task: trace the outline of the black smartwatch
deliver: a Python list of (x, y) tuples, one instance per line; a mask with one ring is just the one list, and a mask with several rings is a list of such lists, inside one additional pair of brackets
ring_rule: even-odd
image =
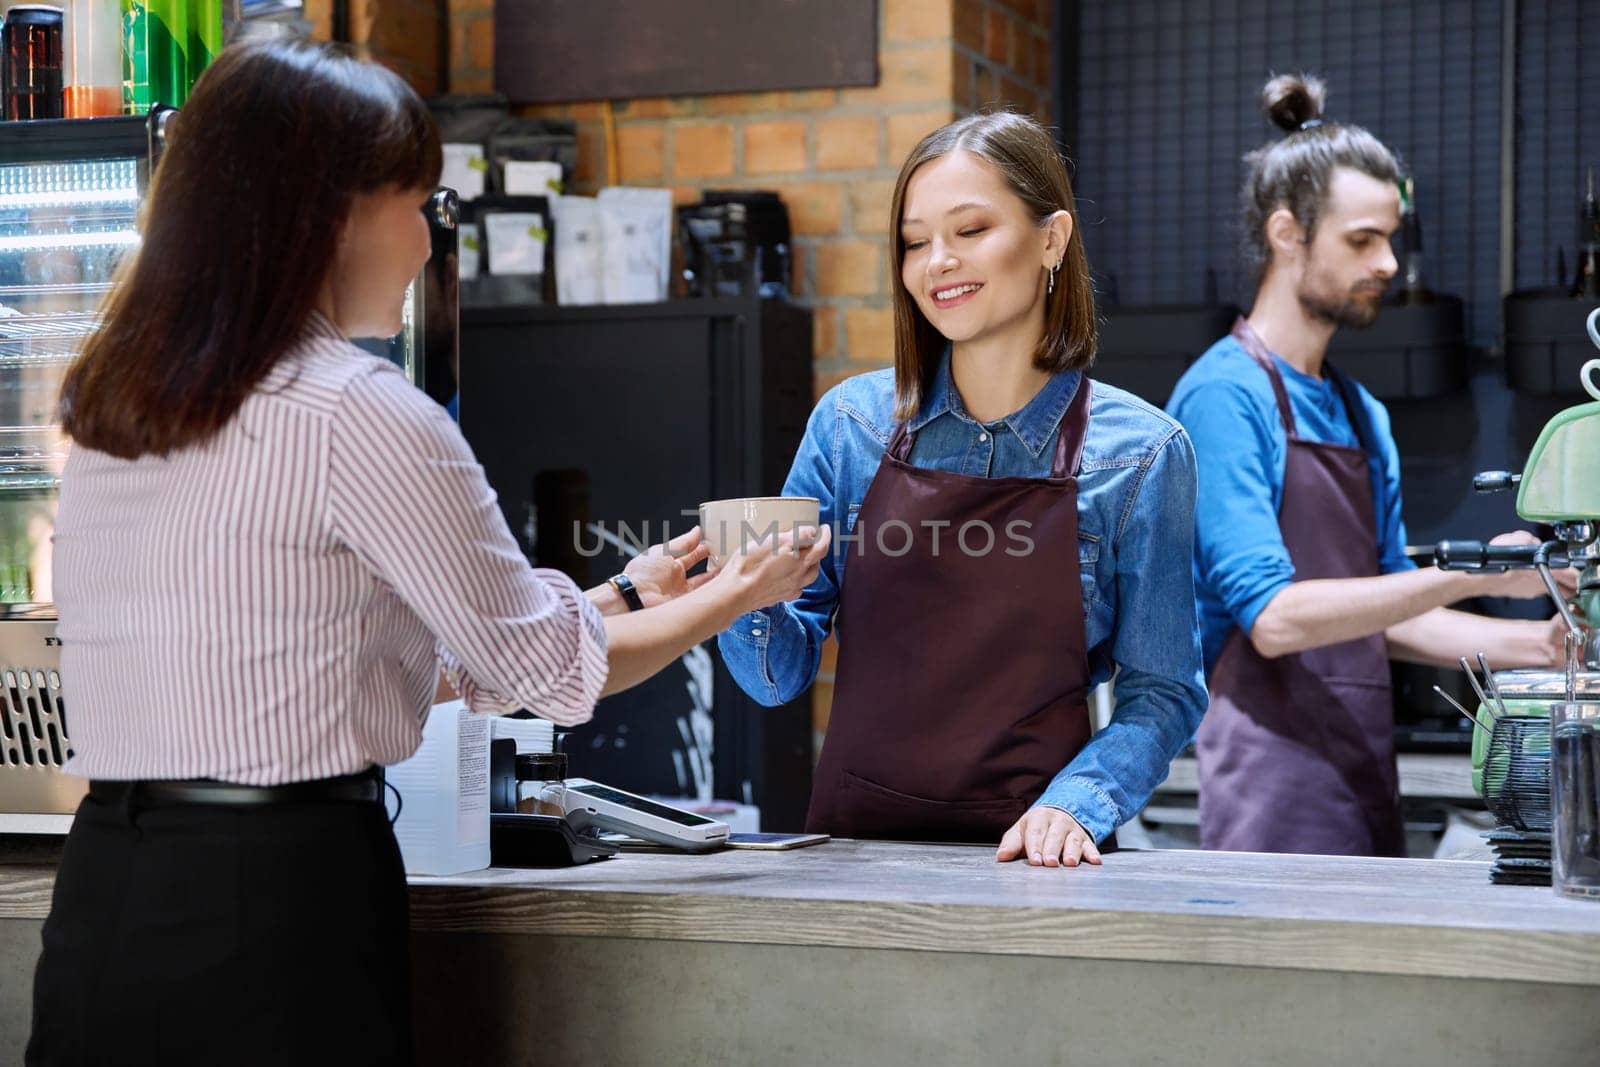
[(639, 593), (631, 580), (626, 574), (618, 574), (608, 579), (608, 583), (617, 591), (627, 605), (630, 611), (636, 611), (645, 608)]

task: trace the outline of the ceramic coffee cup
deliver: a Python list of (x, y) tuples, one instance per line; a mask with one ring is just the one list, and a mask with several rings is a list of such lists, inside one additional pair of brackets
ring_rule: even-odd
[(699, 519), (703, 536), (710, 546), (714, 561), (720, 562), (736, 552), (748, 541), (771, 539), (774, 533), (786, 534), (801, 526), (818, 526), (820, 506), (818, 498), (800, 497), (752, 497), (703, 502), (699, 507)]

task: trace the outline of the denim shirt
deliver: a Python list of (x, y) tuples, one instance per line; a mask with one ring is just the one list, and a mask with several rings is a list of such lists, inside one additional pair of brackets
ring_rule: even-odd
[[(1067, 811), (1099, 842), (1141, 809), (1199, 723), (1206, 704), (1192, 570), (1196, 479), (1194, 452), (1182, 427), (1163, 413), (1122, 390), (1095, 382), (1079, 478), (1079, 561), (1091, 678), (1097, 684), (1116, 672), (1114, 717), (1056, 777), (1034, 803)], [(782, 493), (820, 499), (822, 521), (833, 527), (833, 550), (799, 600), (742, 616), (719, 639), (719, 648), (734, 679), (756, 701), (772, 707), (802, 694), (816, 678), (823, 642), (833, 626), (849, 548), (839, 535), (850, 533), (894, 427), (894, 372), (885, 370), (850, 378), (825, 394), (814, 411)], [(995, 422), (981, 423), (966, 411), (951, 378), (948, 354), (909, 429), (917, 434), (909, 461), (915, 466), (983, 477), (1050, 475), (1060, 422), (1081, 379), (1079, 372), (1059, 372), (1021, 410)], [(840, 633), (841, 646), (848, 648), (851, 635)]]

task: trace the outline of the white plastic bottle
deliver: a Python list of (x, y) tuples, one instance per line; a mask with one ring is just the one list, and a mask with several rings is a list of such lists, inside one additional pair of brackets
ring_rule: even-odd
[(400, 793), (401, 810), (394, 828), (408, 874), (449, 875), (485, 869), (490, 865), (489, 815), (489, 757), (490, 717), (471, 714), (459, 700), (433, 706), (423, 730), (422, 744), (411, 758), (386, 770), (386, 781)]

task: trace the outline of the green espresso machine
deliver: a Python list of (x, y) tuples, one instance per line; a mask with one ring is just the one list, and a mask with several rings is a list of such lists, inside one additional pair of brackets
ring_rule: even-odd
[[(1594, 380), (1600, 366), (1600, 358), (1588, 360), (1579, 371), (1584, 390), (1595, 400), (1560, 411), (1543, 428), (1520, 475), (1502, 471), (1481, 473), (1473, 481), (1477, 493), (1517, 490), (1516, 512), (1525, 520), (1551, 525), (1554, 539), (1533, 545), (1494, 545), (1470, 541), (1442, 541), (1435, 548), (1435, 562), (1441, 569), (1501, 571), (1514, 567), (1538, 570), (1571, 635), (1568, 669), (1518, 669), (1485, 672), (1488, 700), (1477, 705), (1472, 744), (1472, 778), (1475, 791), (1484, 795), (1484, 771), (1496, 715), (1548, 718), (1551, 704), (1567, 700), (1569, 680), (1577, 701), (1600, 700), (1600, 384)], [(1569, 604), (1550, 571), (1570, 566), (1580, 568), (1577, 594)], [(1587, 319), (1590, 339), (1600, 348), (1600, 311), (1599, 307)]]

